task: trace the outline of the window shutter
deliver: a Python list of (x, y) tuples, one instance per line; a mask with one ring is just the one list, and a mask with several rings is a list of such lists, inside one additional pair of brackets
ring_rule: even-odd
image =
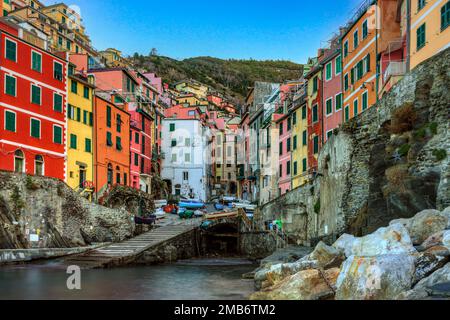
[(62, 144), (62, 128), (57, 126), (54, 126), (54, 143), (58, 144)]
[(16, 114), (12, 112), (8, 111), (6, 111), (5, 114), (5, 130), (13, 132), (16, 132)]
[(40, 121), (39, 121), (35, 119), (31, 119), (31, 136), (35, 138), (40, 138)]
[(107, 106), (107, 127), (109, 127), (110, 129), (111, 125), (111, 107)]

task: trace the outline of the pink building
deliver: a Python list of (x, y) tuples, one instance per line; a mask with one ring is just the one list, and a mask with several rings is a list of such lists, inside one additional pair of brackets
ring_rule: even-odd
[(279, 167), (278, 182), (279, 194), (280, 196), (290, 191), (291, 189), (291, 151), (294, 147), (292, 139), (292, 118), (291, 114), (274, 114), (275, 122), (277, 126), (279, 134)]
[(333, 130), (339, 126), (342, 122), (342, 117), (343, 101), (341, 77), (342, 69), (342, 62), (339, 43), (337, 38), (332, 40), (331, 48), (326, 50), (323, 58), (321, 62), (323, 66), (322, 72), (323, 86), (323, 99), (322, 103), (323, 107), (323, 138), (324, 144), (329, 138), (333, 134)]

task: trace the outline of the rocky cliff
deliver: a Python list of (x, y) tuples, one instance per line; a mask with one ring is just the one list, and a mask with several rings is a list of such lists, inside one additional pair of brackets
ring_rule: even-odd
[(93, 242), (99, 242), (120, 241), (132, 236), (134, 232), (134, 222), (130, 213), (124, 209), (112, 209), (93, 204), (81, 197), (61, 181), (43, 177), (34, 177), (6, 172), (0, 172), (0, 249), (54, 248), (84, 246)]
[(282, 216), (285, 222), (286, 231), (293, 241), (307, 245), (314, 244), (321, 240), (331, 243), (345, 232), (358, 236), (367, 235), (380, 227), (387, 226), (391, 220), (399, 218), (409, 218), (421, 210), (437, 208), (441, 210), (450, 205), (450, 162), (448, 153), (450, 149), (450, 124), (449, 120), (450, 108), (450, 49), (443, 52), (422, 64), (408, 74), (387, 94), (374, 106), (336, 130), (333, 136), (322, 149), (319, 155), (319, 175), (314, 181), (293, 191), (261, 208), (259, 216), (260, 222)]

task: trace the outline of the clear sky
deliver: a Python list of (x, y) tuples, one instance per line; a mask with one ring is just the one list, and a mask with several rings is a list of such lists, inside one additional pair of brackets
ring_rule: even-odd
[[(211, 56), (220, 58), (267, 59), (285, 59), (300, 63), (305, 63), (308, 57), (316, 55), (318, 47), (326, 42), (338, 28), (348, 20), (354, 10), (362, 0), (296, 0), (290, 1), (262, 0), (140, 0), (63, 0), (67, 5), (75, 5), (80, 8), (84, 23), (96, 49), (100, 50), (110, 47), (114, 47), (129, 55), (135, 53), (148, 54), (152, 48), (157, 48), (159, 54), (178, 59), (200, 56)], [(55, 4), (57, 0), (42, 0), (46, 4)]]

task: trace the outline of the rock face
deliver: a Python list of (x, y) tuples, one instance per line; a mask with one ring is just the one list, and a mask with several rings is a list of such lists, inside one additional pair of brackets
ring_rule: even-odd
[(0, 235), (0, 248), (9, 249), (50, 248), (59, 248), (84, 246), (93, 242), (113, 242), (125, 240), (133, 235), (134, 229), (134, 222), (131, 215), (125, 209), (111, 209), (93, 204), (81, 197), (64, 183), (58, 180), (42, 177), (34, 177), (6, 172), (0, 172), (0, 221), (4, 221), (4, 228)]
[(393, 299), (402, 292), (410, 288), (412, 283), (415, 269), (414, 264), (414, 258), (406, 254), (391, 254), (387, 255), (382, 255), (374, 257), (357, 257), (353, 256), (346, 260), (337, 281), (336, 299), (343, 300), (382, 300)]
[(397, 223), (385, 228), (381, 228), (369, 235), (359, 238), (346, 234), (340, 237), (332, 246), (347, 256), (345, 257), (356, 256), (374, 256), (386, 254), (404, 254), (402, 253), (410, 254), (416, 251), (413, 246), (407, 230), (403, 225)]
[(343, 254), (338, 250), (335, 247), (329, 246), (322, 242), (319, 243), (311, 254), (306, 258), (314, 263), (317, 267), (326, 269), (334, 267), (340, 267), (341, 263), (345, 260)]
[(253, 300), (309, 300), (326, 299), (332, 297), (334, 294), (334, 286), (340, 270), (338, 268), (334, 268), (322, 272), (316, 269), (312, 269), (301, 271), (292, 276), (287, 277), (269, 290), (258, 292), (252, 295), (250, 299)]
[(431, 236), (446, 229), (449, 223), (449, 217), (443, 212), (435, 210), (424, 210), (412, 218), (409, 219), (395, 220), (391, 222), (391, 225), (399, 223), (403, 224), (407, 229), (411, 237), (411, 239), (415, 245), (420, 245)]

